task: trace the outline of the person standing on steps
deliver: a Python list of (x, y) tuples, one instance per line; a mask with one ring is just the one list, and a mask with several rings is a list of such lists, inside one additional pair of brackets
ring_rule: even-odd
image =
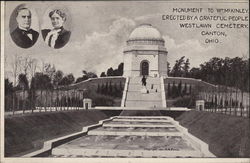
[(142, 88), (142, 92), (146, 93), (150, 93), (149, 92), (146, 87), (146, 83), (147, 85), (146, 81), (146, 77), (144, 75), (142, 79), (141, 78), (142, 86), (145, 86)]
[(146, 77), (144, 75), (141, 81), (142, 82), (142, 86), (145, 86), (146, 88)]

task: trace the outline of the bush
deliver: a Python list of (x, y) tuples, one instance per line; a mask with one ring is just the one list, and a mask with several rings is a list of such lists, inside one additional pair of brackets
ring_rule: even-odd
[(195, 106), (195, 100), (189, 96), (187, 97), (181, 97), (177, 98), (175, 102), (172, 104), (176, 107), (183, 107), (194, 108)]
[(96, 92), (89, 91), (87, 94), (86, 98), (88, 98), (92, 99), (92, 105), (95, 106), (114, 106), (115, 102), (114, 99), (115, 98), (107, 95), (103, 95), (95, 93)]
[(13, 100), (11, 95), (5, 95), (5, 103), (4, 108), (5, 106), (5, 111), (11, 111), (13, 107)]
[(100, 97), (95, 97), (93, 100), (93, 106), (114, 106), (114, 100), (112, 98), (105, 96), (98, 96)]

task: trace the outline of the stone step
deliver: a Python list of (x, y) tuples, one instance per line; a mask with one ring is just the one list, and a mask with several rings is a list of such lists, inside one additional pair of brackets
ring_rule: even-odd
[(100, 131), (92, 130), (94, 131), (90, 131), (89, 130), (88, 135), (107, 135), (124, 136), (169, 136), (180, 137), (184, 135), (180, 132), (144, 132), (128, 131), (130, 132), (126, 131)]
[(141, 101), (161, 101), (161, 93), (155, 93), (143, 94), (136, 92), (129, 92), (128, 91), (126, 100), (128, 101), (132, 100), (132, 101), (136, 100)]
[(104, 126), (92, 130), (88, 132), (88, 135), (120, 135), (127, 136), (125, 135), (143, 136), (183, 136), (183, 135), (179, 130), (174, 127), (164, 127), (166, 128), (161, 127), (157, 128), (158, 127), (104, 127)]
[(133, 89), (127, 91), (127, 93), (131, 93), (129, 92), (133, 93), (137, 93), (137, 95), (148, 94), (153, 94), (157, 93), (161, 94), (161, 90), (156, 89), (158, 90), (152, 89), (145, 89), (147, 90), (143, 89), (143, 90), (141, 89), (137, 90), (131, 90)]
[(170, 121), (166, 122), (159, 122), (155, 121), (157, 122), (143, 121), (115, 121), (111, 120), (113, 121), (108, 121), (103, 124), (122, 124), (120, 125), (127, 124), (143, 124), (152, 125), (152, 126), (156, 124), (166, 125), (171, 124), (172, 124)]
[(109, 127), (101, 126), (103, 127), (96, 128), (90, 131), (96, 130), (94, 131), (126, 131), (131, 132), (129, 131), (148, 132), (176, 132), (180, 131), (174, 126), (170, 127), (150, 127), (152, 126), (144, 127)]
[[(128, 89), (128, 91), (139, 91), (143, 89), (145, 87), (140, 84), (129, 84)], [(146, 88), (148, 88), (146, 89), (150, 91), (153, 92), (151, 91), (155, 92), (156, 88), (158, 92), (162, 90), (161, 89), (160, 85), (157, 85), (153, 84), (153, 85), (151, 84), (147, 84)]]
[[(155, 78), (157, 79), (147, 79), (146, 82), (148, 84), (158, 84), (159, 85), (161, 83), (160, 78)], [(132, 84), (141, 84), (141, 79), (137, 79), (131, 78), (130, 79), (129, 83)]]
[(150, 128), (155, 127), (159, 127), (157, 128), (161, 127), (165, 127), (163, 128), (170, 127), (174, 127), (174, 125), (172, 124), (165, 125), (161, 124), (150, 125), (146, 124), (110, 124), (107, 123), (103, 124), (103, 127), (152, 127)]
[[(153, 82), (154, 81), (150, 82), (146, 82), (146, 83), (147, 86), (151, 86), (153, 83), (153, 86), (157, 85), (161, 85), (161, 82), (155, 82), (157, 81)], [(129, 84), (134, 85), (138, 85), (142, 86), (142, 83), (140, 82), (133, 81), (131, 82), (130, 80)]]
[(172, 122), (169, 120), (163, 119), (165, 120), (161, 119), (133, 119), (129, 118), (131, 119), (127, 118), (116, 118), (111, 121), (127, 122)]
[(156, 158), (165, 157), (202, 157), (202, 153), (194, 148), (187, 140), (183, 138), (178, 136), (174, 137), (170, 136), (138, 136), (104, 135), (88, 135), (83, 137), (82, 137), (52, 149), (52, 155), (58, 156), (62, 156), (67, 157), (71, 155), (74, 155), (78, 157), (158, 157)]
[(117, 158), (177, 158), (188, 158), (195, 157), (193, 158), (201, 157), (203, 157), (202, 156), (201, 152), (194, 150), (178, 150), (171, 148), (170, 148), (166, 150), (127, 150), (107, 149), (86, 149), (85, 147), (84, 151), (82, 148), (72, 148), (69, 150), (65, 148), (56, 148), (52, 150), (52, 157), (74, 157), (72, 158), (81, 157), (87, 157), (94, 158), (92, 157)]
[(114, 118), (117, 119), (125, 119), (123, 118), (128, 119), (147, 119), (162, 120), (168, 120), (169, 118), (165, 116), (118, 116)]
[(139, 101), (141, 100), (134, 101), (130, 100), (126, 100), (125, 105), (127, 107), (152, 107), (152, 111), (155, 106), (155, 108), (159, 107), (162, 107), (162, 101)]

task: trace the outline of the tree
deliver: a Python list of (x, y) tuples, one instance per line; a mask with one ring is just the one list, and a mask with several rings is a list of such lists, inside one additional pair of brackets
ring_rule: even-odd
[(30, 76), (30, 80), (33, 78), (36, 72), (38, 67), (38, 63), (37, 59), (31, 58), (29, 62), (29, 66)]
[(121, 63), (119, 64), (117, 69), (113, 69), (111, 66), (106, 72), (106, 75), (105, 72), (102, 72), (101, 77), (108, 76), (122, 76), (123, 74), (124, 63)]
[(96, 74), (92, 72), (89, 72), (86, 74), (87, 78), (97, 78), (97, 75)]
[(87, 76), (83, 76), (78, 78), (77, 78), (75, 83), (77, 83), (87, 80), (89, 78)]
[(101, 89), (101, 94), (106, 94), (105, 86), (103, 82), (102, 84)]
[(22, 101), (22, 106), (23, 112), (23, 114), (26, 106), (24, 105), (26, 104), (25, 101), (25, 91), (28, 90), (29, 86), (29, 85), (26, 75), (21, 73), (20, 75), (19, 73), (18, 80), (18, 88), (23, 90), (21, 91), (23, 92), (22, 95), (22, 99), (21, 103)]
[(168, 97), (171, 97), (171, 88), (170, 83), (168, 83), (167, 94), (168, 92)]
[(177, 94), (178, 96), (182, 96), (182, 82), (181, 79), (178, 85), (178, 89)]
[(200, 75), (201, 71), (200, 68), (197, 68), (193, 67), (190, 71), (189, 73), (189, 77), (197, 79), (201, 79), (201, 73)]
[(5, 79), (5, 95), (10, 94), (13, 92), (13, 83), (8, 80), (10, 79)]
[(189, 59), (186, 59), (186, 62), (184, 63), (183, 70), (184, 72), (183, 77), (188, 77), (189, 75), (189, 71), (190, 67), (189, 64), (190, 66)]
[(34, 81), (32, 83), (34, 84), (32, 84), (34, 88), (39, 89), (52, 89), (53, 87), (52, 82), (51, 84), (51, 80), (48, 75), (38, 72), (36, 73), (35, 74), (33, 78)]
[(178, 60), (176, 60), (176, 62), (172, 69), (171, 74), (172, 76), (177, 77), (181, 76), (182, 72), (182, 64), (183, 66), (185, 56), (183, 56)]
[(200, 69), (196, 69), (196, 73), (195, 74), (192, 68), (189, 74), (193, 77), (198, 78), (198, 77), (204, 81), (214, 84), (221, 85), (225, 85), (227, 86), (240, 88), (242, 90), (249, 90), (249, 75), (244, 75), (249, 73), (249, 58), (245, 60), (244, 59), (239, 57), (231, 58), (226, 57), (225, 59), (220, 58), (216, 57), (212, 57), (209, 61), (204, 63), (200, 65)]
[(120, 97), (120, 92), (117, 87), (117, 84), (115, 83), (114, 82), (113, 93), (114, 91), (113, 95), (117, 97)]
[(109, 92), (108, 90), (109, 94), (109, 95), (113, 95), (113, 93), (112, 82), (110, 80), (109, 85)]
[(54, 75), (56, 71), (55, 66), (50, 64), (51, 63), (43, 63), (43, 67), (44, 73), (45, 74), (47, 75), (51, 78), (51, 80)]
[(167, 75), (170, 76), (171, 70), (170, 64), (171, 63), (167, 62)]
[(55, 73), (54, 77), (53, 78), (53, 84), (57, 89), (57, 87), (63, 78), (63, 72), (61, 70), (57, 70)]
[(21, 73), (20, 75), (19, 73), (18, 80), (18, 88), (22, 89), (23, 90), (27, 90), (29, 88), (29, 84), (27, 78), (25, 74)]
[[(32, 80), (33, 80), (31, 85), (33, 89), (34, 88), (36, 90), (40, 90), (40, 101), (42, 105), (43, 102), (43, 92), (45, 89), (47, 94), (47, 90), (49, 90), (53, 89), (53, 86), (51, 80), (47, 74), (43, 74), (43, 73), (38, 72), (36, 73), (35, 74)], [(47, 96), (44, 97), (47, 99)]]
[(101, 88), (98, 82), (97, 92), (96, 90), (97, 93), (101, 93)]
[(13, 104), (15, 96), (14, 97), (13, 90), (13, 83), (8, 80), (10, 79), (5, 79), (5, 83), (4, 81), (5, 87), (4, 86), (5, 92), (4, 90), (5, 94), (5, 99), (4, 97), (5, 103), (4, 107), (5, 111), (11, 110), (10, 109), (12, 108), (14, 112), (14, 106)]
[(189, 89), (189, 93), (191, 96), (192, 91), (192, 87), (190, 83)]
[(80, 83), (78, 82), (84, 81), (90, 78), (97, 78), (97, 75), (96, 74), (92, 72), (88, 72), (84, 70), (81, 72), (83, 72), (83, 76), (78, 78), (77, 78), (75, 83)]
[(173, 83), (171, 94), (172, 92), (172, 96), (170, 97), (176, 98), (178, 95), (178, 90), (175, 84), (175, 80)]
[(101, 77), (106, 77), (106, 76), (105, 72), (102, 72), (100, 76)]
[(72, 73), (68, 74), (66, 77), (68, 78), (69, 84), (70, 84), (74, 83), (75, 79), (75, 78)]
[(56, 88), (56, 109), (57, 111), (57, 107), (59, 103), (59, 97), (58, 86), (61, 81), (62, 81), (63, 77), (63, 72), (61, 70), (57, 70), (54, 75), (53, 80), (52, 80), (54, 88)]
[(118, 71), (117, 76), (122, 76), (123, 75), (124, 63), (120, 63), (118, 66), (118, 70), (117, 68)]
[(65, 85), (63, 86), (68, 85), (69, 85), (73, 83), (74, 83), (75, 78), (74, 77), (72, 73), (71, 73), (67, 75), (62, 78), (62, 79), (59, 83), (59, 85)]
[(104, 90), (105, 94), (107, 94), (108, 96), (109, 92), (109, 88), (108, 90), (109, 86), (107, 81), (106, 83), (105, 88), (105, 92)]
[(116, 70), (113, 70), (113, 75), (111, 76), (119, 76), (119, 74), (118, 69), (114, 69)]
[(186, 84), (185, 82), (184, 87), (182, 94), (185, 95), (187, 94), (187, 82)]
[(26, 75), (26, 77), (28, 81), (29, 85), (31, 82), (31, 80), (35, 73), (37, 69), (37, 60), (28, 56), (29, 57), (20, 57), (19, 60), (19, 73), (24, 73), (22, 74)]
[(121, 80), (119, 86), (119, 87), (122, 92), (123, 90), (123, 86)]
[(12, 63), (11, 64), (12, 68), (13, 82), (13, 86), (15, 87), (17, 85), (18, 75), (20, 72), (21, 59), (22, 58), (17, 55), (17, 54), (13, 56), (15, 57), (14, 58)]
[(114, 71), (112, 67), (110, 67), (107, 71), (107, 76), (114, 76)]

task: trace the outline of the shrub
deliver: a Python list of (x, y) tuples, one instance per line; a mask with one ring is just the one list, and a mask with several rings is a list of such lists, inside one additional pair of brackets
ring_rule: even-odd
[(176, 107), (183, 107), (194, 108), (195, 106), (195, 100), (189, 96), (184, 96), (186, 97), (181, 97), (177, 98), (175, 102), (173, 102), (173, 105)]
[(113, 97), (106, 95), (98, 94), (92, 91), (89, 91), (86, 97), (87, 98), (93, 99), (92, 100), (92, 105), (95, 106), (114, 106), (114, 97)]

